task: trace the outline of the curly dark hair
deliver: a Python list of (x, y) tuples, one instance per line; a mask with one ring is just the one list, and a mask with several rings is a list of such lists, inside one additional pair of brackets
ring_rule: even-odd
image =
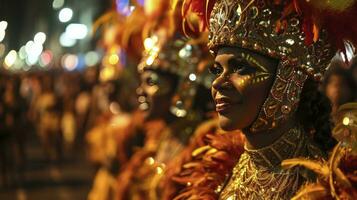
[(318, 83), (317, 83), (311, 79), (308, 79), (305, 84), (302, 91), (299, 105), (297, 111), (297, 115), (306, 132), (311, 134), (312, 139), (319, 147), (322, 151), (327, 152), (333, 148), (337, 144), (336, 140), (332, 136), (332, 130), (333, 124), (331, 118), (331, 110), (332, 112), (331, 104), (329, 100), (318, 88)]

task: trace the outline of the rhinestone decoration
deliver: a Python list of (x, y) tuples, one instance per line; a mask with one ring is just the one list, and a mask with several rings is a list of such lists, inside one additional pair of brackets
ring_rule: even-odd
[(281, 108), (281, 112), (285, 114), (289, 114), (291, 112), (291, 108), (287, 105), (283, 105)]
[[(334, 55), (335, 51), (328, 42), (326, 33), (323, 29), (320, 34), (320, 39), (316, 42), (307, 47), (304, 42), (305, 37), (300, 28), (301, 23), (298, 14), (288, 17), (282, 24), (283, 32), (277, 34), (276, 30), (277, 26), (277, 21), (281, 19), (281, 11), (276, 7), (269, 5), (263, 0), (218, 0), (213, 9), (210, 20), (210, 33), (215, 39), (210, 39), (208, 45), (212, 50), (216, 51), (218, 46), (237, 46), (242, 47), (263, 53), (279, 59), (283, 58), (296, 59), (299, 61), (294, 67), (299, 67), (306, 65), (315, 69), (315, 74), (307, 74), (318, 81), (320, 79), (319, 75), (315, 76), (313, 75), (319, 73), (324, 73), (328, 64)], [(228, 40), (223, 38), (233, 38), (234, 35), (235, 40)], [(257, 43), (262, 49), (256, 49)], [(270, 53), (274, 50), (274, 54)]]

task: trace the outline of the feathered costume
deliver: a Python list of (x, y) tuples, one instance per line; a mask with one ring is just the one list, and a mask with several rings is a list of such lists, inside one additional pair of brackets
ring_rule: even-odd
[(219, 193), (223, 186), (230, 176), (231, 172), (244, 150), (243, 148), (244, 144), (244, 137), (239, 131), (226, 133), (222, 133), (219, 129), (217, 122), (214, 124), (210, 124), (204, 125), (199, 129), (197, 131), (201, 132), (201, 146), (193, 151), (191, 154), (190, 161), (182, 165), (182, 170), (173, 177), (173, 181), (182, 186), (187, 186), (173, 199), (178, 200), (191, 199), (189, 200), (200, 199), (211, 200), (218, 199)]

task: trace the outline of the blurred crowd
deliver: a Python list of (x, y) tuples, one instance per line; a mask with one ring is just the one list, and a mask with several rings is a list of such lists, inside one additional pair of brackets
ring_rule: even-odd
[(85, 139), (86, 133), (102, 119), (114, 114), (119, 114), (124, 111), (130, 111), (136, 102), (124, 97), (129, 97), (119, 90), (120, 81), (100, 81), (98, 77), (98, 69), (94, 67), (81, 72), (55, 71), (23, 73), (1, 73), (0, 84), (0, 125), (0, 155), (1, 185), (12, 183), (22, 176), (23, 171), (26, 166), (28, 148), (27, 143), (32, 140), (34, 135), (41, 145), (43, 152), (43, 156), (50, 162), (59, 162), (74, 151), (86, 151), (85, 146)]

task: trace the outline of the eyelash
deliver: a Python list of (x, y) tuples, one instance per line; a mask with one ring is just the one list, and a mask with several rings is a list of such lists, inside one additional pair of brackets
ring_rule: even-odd
[(245, 70), (247, 68), (245, 66), (237, 65), (235, 66), (234, 66), (232, 71), (235, 73), (238, 73)]
[(240, 67), (236, 67), (232, 70), (236, 73), (238, 73), (244, 75), (253, 74), (257, 72), (257, 69), (255, 67), (241, 66)]

